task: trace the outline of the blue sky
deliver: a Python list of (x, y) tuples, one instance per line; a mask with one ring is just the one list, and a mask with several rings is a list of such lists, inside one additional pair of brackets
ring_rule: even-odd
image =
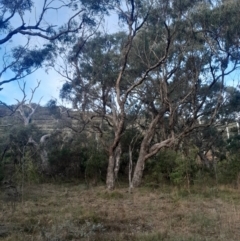
[[(64, 82), (64, 78), (57, 73), (52, 69), (48, 69), (47, 74), (44, 69), (40, 69), (25, 78), (19, 83), (22, 84), (22, 81), (26, 81), (26, 92), (30, 98), (31, 88), (33, 88), (37, 85), (37, 81), (41, 81), (41, 84), (34, 95), (33, 102), (38, 103), (41, 98), (42, 98), (40, 105), (45, 105), (49, 100), (53, 98), (58, 99), (60, 105), (61, 101), (59, 98), (59, 91), (61, 87)], [(2, 85), (3, 89), (0, 93), (0, 100), (8, 104), (15, 104), (17, 103), (16, 99), (20, 100), (24, 97), (18, 86), (18, 83), (15, 81), (13, 82)], [(45, 16), (44, 21), (49, 22), (58, 26), (67, 21), (73, 14), (70, 9), (67, 12), (65, 8), (64, 10), (56, 12), (50, 12), (52, 13)], [(118, 25), (118, 20), (117, 16), (112, 14), (104, 23), (104, 27), (107, 31), (114, 32), (120, 30), (120, 28)], [(25, 20), (29, 23), (35, 23), (35, 16), (38, 16), (39, 12), (42, 8), (42, 2), (44, 1), (35, 0), (35, 7), (31, 14), (27, 13), (25, 16)], [(27, 40), (26, 36), (15, 35), (10, 43), (5, 44), (9, 50), (10, 49), (17, 44), (25, 44)], [(35, 37), (31, 39), (31, 43), (35, 45), (40, 46), (47, 42), (42, 39)], [(19, 26), (20, 22), (18, 18), (14, 18), (12, 22), (12, 26)], [(12, 74), (9, 72), (3, 76), (2, 76), (1, 80), (7, 79)], [(1, 46), (2, 48), (0, 51), (0, 59), (5, 46)]]
[[(26, 92), (30, 98), (31, 88), (33, 88), (37, 85), (37, 81), (41, 81), (41, 84), (34, 95), (33, 102), (38, 103), (41, 98), (42, 98), (40, 105), (44, 105), (51, 99), (58, 99), (59, 104), (63, 104), (66, 105), (66, 103), (62, 103), (59, 97), (59, 92), (63, 83), (64, 83), (64, 78), (57, 73), (52, 69), (48, 69), (48, 73), (43, 69), (39, 69), (34, 73), (23, 79), (23, 81), (26, 81)], [(4, 88), (0, 93), (0, 100), (5, 102), (8, 104), (15, 104), (17, 103), (16, 99), (21, 100), (23, 97), (22, 93), (19, 88), (17, 82), (13, 82), (0, 86)], [(52, 12), (46, 16), (44, 20), (53, 24), (60, 25), (68, 19), (72, 14), (71, 10), (66, 11), (66, 8), (64, 11)], [(110, 32), (115, 32), (121, 30), (118, 24), (118, 19), (116, 15), (112, 14), (109, 18), (107, 18), (104, 24), (104, 29)], [(42, 2), (44, 1), (35, 0), (35, 10), (30, 13), (25, 15), (25, 19), (30, 23), (35, 21), (35, 16), (39, 15), (39, 11), (42, 7)], [(227, 85), (233, 85), (231, 84), (238, 85), (240, 78), (240, 72), (238, 71), (233, 73), (227, 77)], [(13, 46), (17, 44), (26, 44), (26, 37), (19, 35), (15, 35), (11, 43), (8, 43), (7, 45), (9, 49)], [(45, 40), (37, 38), (32, 38), (32, 44), (40, 46), (46, 42)], [(19, 26), (19, 19), (15, 18), (13, 21), (13, 26)], [(9, 76), (5, 74), (2, 79), (6, 78)], [(0, 52), (0, 57), (3, 50), (3, 48)]]

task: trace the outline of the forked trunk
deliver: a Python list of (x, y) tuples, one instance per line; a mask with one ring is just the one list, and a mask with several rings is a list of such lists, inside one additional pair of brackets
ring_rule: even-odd
[(107, 181), (106, 179), (107, 189), (109, 190), (113, 190), (115, 187), (115, 176), (114, 171), (115, 163), (115, 159), (114, 155), (110, 155), (109, 158), (108, 164), (107, 175)]
[(42, 136), (40, 140), (40, 144), (38, 144), (30, 135), (28, 142), (28, 144), (32, 144), (40, 154), (41, 160), (41, 162), (40, 167), (42, 172), (48, 174), (50, 173), (50, 169), (49, 162), (48, 154), (45, 147), (46, 146), (46, 142), (49, 138), (52, 135), (48, 134), (43, 136)]
[(108, 190), (112, 190), (115, 188), (115, 184), (116, 178), (117, 177), (120, 165), (121, 149), (120, 140), (123, 129), (124, 123), (124, 114), (121, 118), (120, 122), (117, 126), (117, 131), (115, 132), (115, 136), (114, 141), (112, 145), (109, 150), (109, 157), (107, 173), (107, 178), (106, 182), (107, 188)]

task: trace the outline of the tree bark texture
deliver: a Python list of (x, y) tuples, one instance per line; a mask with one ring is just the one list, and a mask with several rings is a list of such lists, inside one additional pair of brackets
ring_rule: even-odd
[(120, 160), (122, 151), (121, 146), (121, 144), (119, 143), (115, 151), (115, 164), (114, 171), (115, 179), (119, 178), (118, 177), (118, 173), (120, 168)]
[(113, 190), (115, 187), (115, 179), (114, 170), (115, 162), (115, 158), (113, 154), (112, 154), (110, 155), (109, 156), (108, 166), (107, 173), (107, 181), (106, 179), (107, 189), (109, 190)]
[(132, 186), (133, 188), (138, 187), (140, 186), (142, 179), (145, 163), (146, 160), (145, 156), (145, 152), (140, 150), (140, 151), (137, 162), (135, 167), (133, 176), (132, 181)]

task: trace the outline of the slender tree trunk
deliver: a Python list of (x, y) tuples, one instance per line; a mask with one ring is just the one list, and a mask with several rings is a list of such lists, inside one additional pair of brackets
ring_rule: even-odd
[(138, 158), (135, 168), (132, 181), (133, 188), (138, 187), (140, 186), (142, 179), (144, 169), (145, 165), (145, 162), (147, 158), (147, 150), (153, 137), (155, 132), (155, 128), (161, 116), (160, 114), (153, 119), (150, 125), (148, 130), (147, 130), (143, 140), (142, 141)]
[(41, 149), (43, 150), (40, 150), (41, 164), (41, 168), (44, 173), (49, 173), (50, 169), (49, 164), (48, 154), (46, 150), (45, 149)]
[(120, 168), (120, 160), (122, 151), (121, 144), (119, 143), (115, 151), (115, 164), (114, 171), (115, 179), (116, 181), (118, 177), (118, 173)]
[(145, 155), (145, 151), (141, 150), (140, 151), (139, 156), (136, 164), (133, 176), (132, 183), (132, 185), (135, 189), (135, 187), (139, 187), (141, 183), (144, 169), (145, 165), (146, 158)]
[(48, 155), (46, 148), (46, 142), (49, 138), (51, 135), (52, 134), (47, 134), (43, 136), (42, 136), (40, 140), (40, 151), (41, 163), (41, 167), (43, 172), (49, 174), (50, 172), (49, 160)]
[(111, 148), (109, 158), (107, 173), (107, 181), (106, 179), (107, 189), (109, 190), (113, 190), (115, 187), (115, 182), (118, 176), (118, 174), (120, 167), (120, 160), (122, 151), (120, 142), (117, 147), (116, 147), (114, 151), (113, 148)]
[(114, 172), (115, 162), (115, 158), (113, 154), (113, 151), (109, 156), (108, 166), (107, 173), (107, 181), (106, 179), (107, 189), (109, 190), (113, 190), (115, 187), (115, 177)]
[(39, 151), (41, 159), (41, 171), (43, 171), (45, 173), (49, 173), (50, 171), (49, 161), (48, 154), (45, 148), (45, 143), (47, 139), (52, 135), (49, 134), (45, 134), (47, 135), (42, 136), (40, 140), (40, 144), (38, 144), (31, 136), (27, 142), (33, 144), (37, 151)]
[[(115, 133), (115, 136), (114, 141), (110, 148), (109, 149), (109, 157), (107, 173), (107, 181), (106, 179), (107, 189), (109, 190), (113, 190), (115, 187), (115, 182), (116, 178), (115, 174), (118, 174), (119, 166), (120, 162), (121, 150), (120, 141), (122, 132), (124, 127), (124, 123), (125, 115), (122, 115), (120, 119), (119, 124), (115, 125), (117, 126)], [(118, 162), (116, 166), (116, 163), (116, 155), (117, 153)], [(120, 150), (119, 148), (120, 146)]]
[(132, 193), (133, 186), (132, 179), (132, 171), (133, 167), (132, 154), (132, 148), (130, 144), (129, 146), (129, 193)]

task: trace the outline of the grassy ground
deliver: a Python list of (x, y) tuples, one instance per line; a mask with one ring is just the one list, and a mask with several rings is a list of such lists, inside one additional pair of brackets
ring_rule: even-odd
[(36, 185), (26, 186), (22, 201), (18, 202), (14, 208), (10, 202), (3, 199), (3, 193), (1, 193), (0, 204), (0, 240), (8, 241), (13, 240), (55, 241), (76, 240), (114, 240), (119, 241), (124, 240), (157, 241), (161, 240), (168, 241), (211, 241), (218, 240), (223, 241), (240, 240), (240, 194), (238, 190), (226, 188), (206, 188), (193, 189), (190, 194), (185, 190), (181, 190), (165, 186), (157, 189), (143, 188), (136, 190), (131, 194), (127, 192), (127, 188), (120, 187), (112, 192), (105, 191), (104, 185), (87, 189), (83, 184), (74, 185), (70, 184), (59, 185), (49, 184)]

